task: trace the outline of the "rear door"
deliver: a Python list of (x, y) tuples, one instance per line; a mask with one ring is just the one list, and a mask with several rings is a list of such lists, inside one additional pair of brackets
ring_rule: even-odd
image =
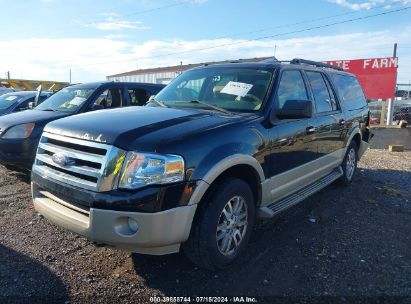
[(97, 98), (95, 100), (93, 104), (98, 105), (102, 107), (102, 109), (109, 109), (121, 107), (127, 105), (123, 88), (115, 86), (111, 87), (108, 87), (101, 91)]
[(126, 93), (128, 97), (130, 106), (145, 106), (150, 97), (150, 92), (144, 88), (140, 87), (133, 87), (129, 86), (131, 87), (126, 88)]
[(333, 153), (339, 153), (344, 144), (345, 134), (345, 122), (343, 113), (337, 100), (336, 95), (326, 75), (318, 71), (306, 71), (307, 78), (310, 86), (314, 101), (315, 106), (316, 132), (315, 141), (318, 147), (319, 157), (328, 156)]

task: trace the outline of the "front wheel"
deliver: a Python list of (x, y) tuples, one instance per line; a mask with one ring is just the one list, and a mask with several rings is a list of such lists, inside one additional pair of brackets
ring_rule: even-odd
[(355, 172), (357, 167), (358, 155), (358, 149), (356, 143), (353, 141), (348, 147), (342, 164), (343, 174), (340, 179), (343, 184), (345, 185), (349, 185), (352, 181)]
[(235, 178), (229, 178), (221, 181), (211, 189), (210, 193), (205, 198), (199, 207), (198, 213), (194, 222), (189, 239), (183, 246), (185, 254), (196, 264), (202, 267), (210, 270), (221, 269), (227, 266), (231, 263), (239, 256), (246, 246), (250, 237), (254, 222), (255, 216), (255, 204), (253, 194), (249, 186), (245, 181)]

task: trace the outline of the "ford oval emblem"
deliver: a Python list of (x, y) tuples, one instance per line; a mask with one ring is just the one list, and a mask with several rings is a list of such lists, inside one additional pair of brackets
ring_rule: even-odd
[(56, 164), (62, 167), (64, 167), (72, 164), (72, 160), (67, 156), (63, 153), (55, 153), (52, 157), (52, 161)]

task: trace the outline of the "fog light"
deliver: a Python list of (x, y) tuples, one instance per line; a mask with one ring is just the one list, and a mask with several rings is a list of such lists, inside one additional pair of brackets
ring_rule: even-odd
[(139, 227), (137, 221), (133, 220), (135, 219), (129, 218), (128, 219), (128, 225), (130, 229), (133, 233), (136, 233), (138, 231)]

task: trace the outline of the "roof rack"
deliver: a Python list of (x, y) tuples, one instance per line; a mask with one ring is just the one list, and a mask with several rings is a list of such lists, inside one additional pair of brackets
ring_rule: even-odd
[(292, 60), (291, 59), (290, 64), (303, 64), (310, 65), (318, 67), (329, 68), (341, 71), (343, 71), (343, 68), (336, 66), (320, 62), (308, 60), (297, 58), (296, 58)]

